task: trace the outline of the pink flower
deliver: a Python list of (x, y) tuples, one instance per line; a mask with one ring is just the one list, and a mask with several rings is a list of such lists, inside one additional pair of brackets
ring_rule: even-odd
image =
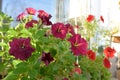
[(30, 38), (18, 38), (20, 39), (15, 38), (10, 42), (9, 43), (10, 47), (9, 54), (14, 56), (16, 59), (25, 60), (29, 58), (31, 56), (32, 52), (36, 51), (35, 50), (34, 47), (33, 49), (30, 43)]
[(87, 41), (83, 38), (81, 38), (81, 35), (77, 34), (74, 35), (67, 40), (71, 43), (71, 49), (75, 56), (79, 56), (81, 54), (82, 55), (86, 55), (87, 53), (87, 45), (88, 47)]
[(100, 20), (104, 23), (104, 20), (103, 16), (100, 16)]
[(36, 14), (36, 10), (33, 8), (26, 8), (27, 13), (31, 15), (35, 15)]
[(47, 66), (50, 62), (54, 60), (52, 56), (51, 57), (50, 53), (47, 53), (43, 52), (42, 55), (41, 60), (44, 61), (45, 65)]
[(38, 13), (39, 13), (38, 16), (42, 21), (42, 24), (47, 25), (52, 25), (52, 23), (53, 22), (49, 21), (52, 16), (47, 13), (43, 10), (39, 10)]
[(64, 25), (67, 27), (68, 32), (72, 34), (73, 36), (75, 33), (72, 25), (68, 24)]
[(56, 37), (62, 39), (64, 39), (65, 38), (67, 33), (67, 29), (63, 23), (55, 23), (54, 25), (53, 23), (51, 30), (52, 30), (52, 34)]
[(96, 55), (95, 52), (91, 51), (93, 50), (88, 50), (87, 53), (88, 58), (91, 60), (95, 60), (96, 59)]
[(75, 68), (71, 71), (70, 76), (74, 76), (72, 75), (76, 73), (77, 74), (81, 74), (82, 72), (81, 68), (77, 67)]
[(36, 20), (32, 20), (28, 22), (27, 22), (25, 26), (25, 28), (28, 28), (33, 27), (34, 24), (38, 24), (38, 21)]
[(78, 67), (77, 67), (73, 69), (73, 72), (79, 74), (83, 73), (82, 72), (82, 70)]
[(23, 20), (25, 16), (25, 13), (24, 12), (20, 14), (17, 16), (17, 21)]
[(105, 67), (109, 69), (111, 67), (110, 60), (109, 62), (108, 58), (104, 58), (103, 62), (104, 66)]
[(115, 49), (110, 47), (106, 47), (103, 52), (104, 52), (104, 53), (107, 58), (111, 58), (114, 57), (115, 52), (116, 53)]
[(88, 22), (92, 22), (93, 21), (95, 17), (92, 15), (88, 15), (87, 20)]

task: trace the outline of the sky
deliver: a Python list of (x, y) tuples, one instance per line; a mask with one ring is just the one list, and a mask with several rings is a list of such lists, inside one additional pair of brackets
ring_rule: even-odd
[(25, 11), (26, 8), (31, 7), (36, 9), (37, 10), (41, 10), (41, 9), (46, 11), (48, 13), (52, 15), (52, 21), (54, 21), (55, 17), (55, 0), (33, 0), (35, 1), (31, 0), (11, 0), (13, 1), (9, 0), (3, 0), (2, 11), (10, 16), (13, 16), (11, 17), (16, 18), (18, 14), (19, 15), (21, 12)]

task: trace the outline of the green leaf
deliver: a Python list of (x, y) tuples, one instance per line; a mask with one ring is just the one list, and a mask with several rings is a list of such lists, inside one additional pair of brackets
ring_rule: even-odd
[(5, 43), (0, 42), (0, 46), (5, 46), (7, 44)]
[(38, 71), (34, 69), (32, 69), (28, 71), (28, 74), (30, 78), (34, 78), (38, 75)]
[(15, 66), (20, 63), (21, 63), (21, 60), (13, 60), (13, 65)]
[(22, 62), (18, 64), (17, 67), (24, 67), (28, 65), (26, 62)]
[(30, 79), (26, 77), (22, 77), (22, 79), (20, 80), (30, 80)]
[(36, 38), (40, 38), (44, 36), (45, 32), (45, 30), (40, 30), (36, 32), (35, 37)]
[(50, 52), (53, 58), (57, 53), (57, 50), (53, 48), (50, 48)]
[(27, 72), (28, 68), (27, 70), (27, 67), (20, 67), (16, 68), (14, 71), (13, 69), (14, 74), (22, 74), (26, 72)]
[(0, 63), (0, 72), (4, 71), (6, 67), (7, 66), (3, 63)]
[(25, 37), (32, 36), (32, 33), (27, 30), (28, 29), (23, 29), (22, 31), (21, 29), (22, 36), (27, 36)]
[(6, 80), (18, 80), (18, 75), (14, 74), (15, 73), (11, 72), (3, 79)]
[(24, 73), (28, 71), (28, 64), (27, 64), (23, 62), (19, 63), (17, 66), (16, 64), (16, 68), (12, 71), (16, 74), (19, 74)]
[(15, 36), (19, 33), (13, 29), (9, 29), (11, 30), (8, 30), (7, 34), (10, 36)]
[[(0, 50), (0, 56), (3, 56), (5, 52), (4, 52)], [(1, 50), (1, 46), (0, 48)]]

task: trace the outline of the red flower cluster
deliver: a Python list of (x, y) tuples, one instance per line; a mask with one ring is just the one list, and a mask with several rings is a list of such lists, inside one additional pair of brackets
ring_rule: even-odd
[(39, 10), (38, 13), (39, 13), (38, 16), (42, 21), (43, 24), (46, 25), (51, 25), (53, 23), (50, 21), (49, 20), (52, 16), (47, 13), (43, 10)]
[(116, 52), (114, 48), (113, 49), (110, 47), (106, 47), (104, 50), (105, 57), (103, 61), (103, 63), (106, 68), (110, 68), (111, 67), (110, 63), (109, 58), (113, 58), (115, 53)]
[(106, 47), (104, 50), (105, 57), (109, 58), (113, 58), (115, 53), (116, 53), (115, 49), (113, 47), (113, 49), (110, 47)]
[(87, 53), (88, 58), (91, 60), (95, 60), (96, 59), (96, 55), (95, 52), (91, 51), (93, 50), (88, 50)]
[(20, 39), (14, 38), (13, 41), (9, 42), (10, 47), (9, 54), (14, 56), (16, 59), (25, 60), (26, 60), (31, 56), (32, 52), (36, 51), (35, 50), (34, 47), (33, 49), (30, 43), (30, 38), (18, 38)]
[[(95, 18), (95, 16), (93, 15), (88, 15), (87, 20), (86, 18), (87, 22), (92, 22)], [(104, 23), (104, 19), (103, 16), (100, 16), (100, 20)]]
[(80, 54), (85, 55), (87, 52), (87, 45), (88, 45), (86, 40), (82, 38), (81, 37), (79, 34), (75, 34), (73, 27), (69, 24), (64, 25), (63, 23), (56, 23), (54, 24), (53, 24), (51, 29), (53, 36), (57, 37), (58, 38), (63, 39), (67, 36), (66, 35), (68, 32), (72, 34), (72, 35), (68, 40), (71, 44), (71, 49), (75, 56), (79, 56)]
[(51, 57), (50, 53), (47, 53), (43, 52), (42, 55), (41, 60), (44, 61), (44, 62), (47, 67), (49, 63), (54, 60), (52, 56)]
[(111, 66), (110, 62), (108, 58), (104, 58), (103, 61), (103, 63), (106, 68), (110, 68)]
[(87, 45), (88, 47), (87, 41), (83, 38), (81, 38), (81, 35), (77, 34), (74, 35), (70, 38), (68, 40), (71, 44), (71, 49), (75, 56), (84, 55), (86, 55), (87, 51)]
[[(35, 15), (37, 11), (38, 13), (38, 15), (37, 15), (40, 20), (41, 22), (42, 20), (42, 24), (47, 25), (51, 25), (52, 23), (50, 20), (50, 19), (52, 16), (43, 10), (38, 10), (38, 11), (33, 8), (26, 8), (26, 10), (27, 14), (31, 15)], [(24, 13), (26, 12), (22, 13), (17, 16), (17, 20), (19, 21), (24, 19), (24, 18), (26, 14)], [(31, 22), (30, 24), (32, 24)], [(33, 22), (33, 21), (32, 20), (32, 22)], [(35, 23), (36, 23), (36, 22), (35, 21)], [(28, 24), (29, 24), (29, 23), (28, 22)]]

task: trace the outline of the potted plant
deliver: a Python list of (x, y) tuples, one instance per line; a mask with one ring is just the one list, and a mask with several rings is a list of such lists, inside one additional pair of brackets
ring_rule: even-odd
[[(79, 32), (79, 30), (77, 34), (74, 30), (74, 27), (70, 24), (66, 24), (58, 22), (54, 23), (50, 22), (51, 15), (46, 12), (43, 10), (38, 10), (38, 11), (33, 8), (26, 8), (26, 11), (17, 16), (17, 20), (19, 23), (15, 27), (11, 27), (10, 22), (11, 24), (12, 20), (10, 17), (3, 13), (0, 14), (1, 19), (0, 26), (0, 41), (1, 39), (0, 45), (1, 49), (0, 50), (0, 72), (3, 80), (109, 80), (110, 78), (110, 73), (108, 69), (109, 67), (110, 69), (110, 63), (109, 58), (112, 58), (115, 52), (114, 48), (108, 47), (105, 48), (101, 55), (96, 56), (96, 50), (89, 49), (89, 35), (85, 36), (85, 35), (82, 36)], [(87, 24), (86, 30), (90, 26), (89, 30), (92, 29), (94, 18), (90, 14), (86, 20), (87, 21), (86, 26)], [(38, 18), (36, 19), (33, 18), (36, 14)], [(94, 32), (96, 29), (96, 27), (94, 27)], [(93, 35), (95, 33), (89, 32)], [(102, 20), (103, 22), (103, 17)]]

